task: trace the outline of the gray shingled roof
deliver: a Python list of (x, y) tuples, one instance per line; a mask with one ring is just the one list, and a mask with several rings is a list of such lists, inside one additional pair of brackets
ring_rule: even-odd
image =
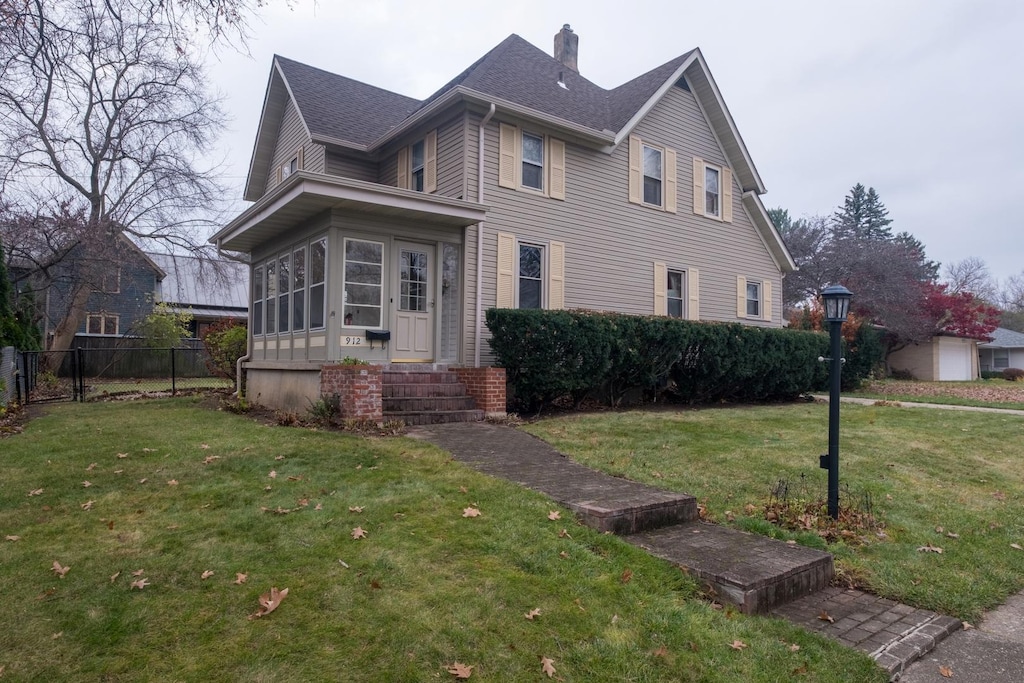
[(600, 132), (620, 130), (692, 53), (686, 53), (612, 90), (607, 90), (593, 83), (516, 34), (512, 34), (436, 92), (422, 102), (277, 56), (304, 119), (314, 135), (320, 134), (364, 145), (370, 145), (410, 115), (458, 86), (508, 101)]
[(978, 346), (993, 348), (1024, 348), (1024, 333), (1018, 332), (1003, 328), (998, 328), (991, 333), (992, 340), (978, 345)]
[(146, 255), (166, 273), (160, 284), (159, 299), (168, 304), (199, 309), (207, 308), (247, 310), (248, 306), (248, 289), (249, 271), (247, 265), (233, 261), (214, 261), (189, 256), (150, 252)]
[(360, 145), (369, 145), (401, 122), (420, 104), (418, 100), (278, 56), (274, 56), (287, 81), (302, 116), (312, 135), (322, 135)]

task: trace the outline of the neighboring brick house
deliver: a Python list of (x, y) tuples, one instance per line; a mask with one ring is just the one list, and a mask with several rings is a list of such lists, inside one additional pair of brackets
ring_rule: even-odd
[(347, 356), (375, 362), (420, 361), (474, 369), (492, 362), (483, 314), (488, 307), (591, 309), (778, 327), (782, 325), (781, 276), (796, 267), (759, 199), (765, 188), (700, 51), (696, 48), (610, 91), (587, 80), (577, 71), (577, 37), (567, 25), (555, 35), (554, 58), (513, 34), (427, 99), (419, 101), (281, 57), (274, 57), (244, 196), (253, 204), (210, 239), (221, 248), (250, 254), (252, 269), (249, 381), (265, 403), (284, 406), (319, 395), (320, 367)]

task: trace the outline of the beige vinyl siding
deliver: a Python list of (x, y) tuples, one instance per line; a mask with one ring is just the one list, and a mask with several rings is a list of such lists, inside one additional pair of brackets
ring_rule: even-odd
[(326, 156), (326, 174), (376, 183), (378, 178), (378, 164), (369, 161), (356, 159), (332, 152), (328, 152)]
[[(310, 149), (312, 158), (311, 162), (318, 163), (318, 154), (322, 155), (323, 150), (321, 146), (308, 145), (305, 129), (293, 101), (289, 99), (282, 118), (277, 137), (277, 143), (268, 175), (264, 193), (270, 190), (281, 181), (280, 172), (281, 166), (299, 153), (299, 149), (305, 145), (319, 148), (319, 152)], [(321, 162), (320, 171), (324, 168)], [(299, 168), (305, 167), (304, 162)], [(305, 149), (303, 155), (305, 158)]]
[[(695, 215), (692, 208), (693, 160), (694, 156), (723, 168), (728, 164), (692, 94), (674, 86), (633, 132), (640, 138), (655, 141), (676, 152), (677, 214), (629, 203), (629, 143), (624, 140), (611, 155), (570, 143), (565, 144), (566, 199), (562, 202), (498, 186), (499, 123), (493, 119), (486, 129), (484, 202), (489, 208), (483, 243), (483, 309), (495, 305), (497, 231), (514, 235), (521, 240), (541, 243), (564, 242), (566, 251), (564, 304), (567, 309), (581, 308), (650, 315), (655, 292), (651, 266), (655, 259), (699, 273), (698, 306), (701, 321), (736, 321), (736, 277), (739, 272), (772, 285), (771, 320), (743, 320), (748, 324), (779, 326), (781, 302), (774, 300), (782, 290), (779, 270), (740, 201), (742, 193), (733, 176), (731, 223)], [(471, 174), (475, 175), (475, 133), (480, 117), (472, 115), (469, 124), (474, 142), (468, 158)], [(467, 251), (467, 273), (475, 273), (475, 234)], [(473, 298), (467, 298), (466, 331), (471, 336), (474, 324)], [(489, 359), (486, 346), (481, 351), (484, 362)], [(536, 129), (557, 136), (558, 132)]]
[(436, 194), (447, 197), (460, 198), (465, 197), (464, 174), (464, 155), (465, 151), (464, 140), (464, 118), (461, 114), (440, 125), (437, 129), (437, 169)]

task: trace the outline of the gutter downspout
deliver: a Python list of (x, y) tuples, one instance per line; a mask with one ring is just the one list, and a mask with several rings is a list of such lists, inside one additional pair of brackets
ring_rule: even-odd
[[(247, 317), (247, 351), (245, 355), (236, 360), (236, 388), (235, 397), (240, 400), (244, 398), (243, 389), (243, 383), (242, 364), (249, 361), (251, 358), (252, 351), (251, 347), (252, 343), (251, 335), (249, 331), (251, 328)], [(224, 256), (219, 239), (216, 245), (218, 256)], [(250, 314), (251, 312), (251, 300), (250, 302)]]
[[(474, 368), (480, 368), (480, 348), (482, 333), (482, 278), (483, 270), (482, 265), (483, 243), (483, 222), (477, 224), (476, 280), (475, 314), (474, 349)], [(477, 200), (482, 205), (484, 201), (484, 144), (485, 128), (495, 113), (496, 109), (495, 103), (491, 103), (487, 114), (482, 120), (478, 128), (478, 177)]]

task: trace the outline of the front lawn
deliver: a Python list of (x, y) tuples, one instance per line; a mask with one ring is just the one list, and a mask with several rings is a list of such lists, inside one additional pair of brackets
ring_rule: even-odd
[[(829, 545), (844, 576), (881, 595), (971, 621), (1024, 586), (1024, 417), (892, 407), (843, 405), (841, 421), (840, 482), (849, 492), (843, 500), (871, 510), (884, 524), (884, 539), (865, 529), (866, 545), (842, 541)], [(583, 463), (607, 472), (673, 490), (688, 492), (705, 502), (710, 516), (717, 521), (822, 547), (823, 543), (813, 534), (783, 531), (765, 521), (764, 506), (780, 480), (787, 482), (791, 498), (825, 499), (827, 472), (818, 468), (818, 454), (827, 451), (827, 405), (801, 404), (797, 405), (574, 415), (540, 421), (525, 428)]]
[[(563, 681), (825, 681), (884, 681), (887, 676), (866, 657), (778, 620), (747, 617), (708, 605), (681, 571), (615, 538), (575, 525), (564, 508), (559, 520), (548, 519), (555, 506), (542, 496), (473, 472), (430, 445), (404, 438), (363, 438), (255, 423), (244, 417), (210, 411), (187, 398), (147, 402), (58, 405), (0, 445), (0, 582), (5, 588), (5, 627), (0, 630), (0, 674), (4, 681), (188, 680), (209, 681), (455, 681), (455, 663), (471, 666), (471, 681), (543, 681), (546, 661)], [(275, 587), (289, 591), (275, 611), (256, 619), (260, 596)]]
[(889, 379), (868, 381), (859, 390), (843, 395), (892, 401), (917, 402), (1024, 410), (1024, 383), (995, 379), (958, 382), (926, 382)]

